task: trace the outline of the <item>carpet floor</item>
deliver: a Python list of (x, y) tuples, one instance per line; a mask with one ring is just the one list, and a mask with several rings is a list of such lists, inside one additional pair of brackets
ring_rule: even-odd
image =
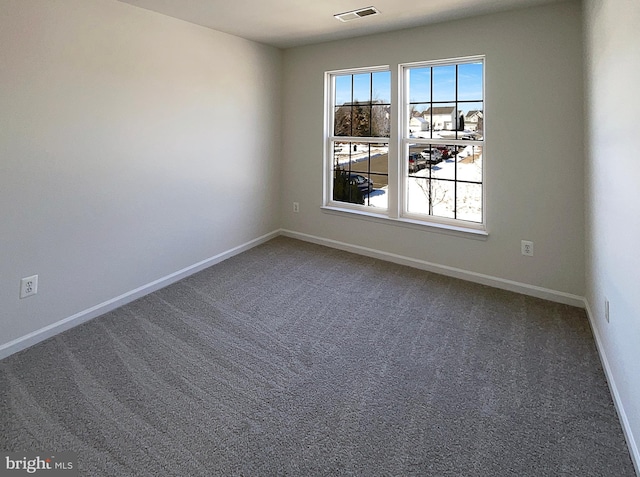
[(75, 452), (78, 457), (79, 476), (329, 476), (635, 476), (635, 472), (609, 392), (584, 310), (413, 269), (287, 238), (280, 237), (0, 361), (0, 449), (9, 452)]

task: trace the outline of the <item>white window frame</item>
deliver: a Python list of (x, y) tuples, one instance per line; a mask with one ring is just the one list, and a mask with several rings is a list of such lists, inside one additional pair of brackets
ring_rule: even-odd
[[(486, 208), (486, 132), (487, 126), (485, 86), (486, 60), (484, 55), (397, 64), (393, 70), (388, 65), (327, 71), (325, 75), (325, 106), (323, 166), (323, 211), (334, 214), (385, 223), (391, 222), (401, 226), (420, 229), (427, 227), (433, 230), (454, 235), (476, 238), (482, 238), (488, 235), (486, 224), (487, 213)], [(408, 171), (401, 159), (407, 157), (408, 143), (460, 145), (475, 145), (482, 146), (483, 161), (482, 168), (482, 223), (423, 214), (408, 213), (407, 208)], [(456, 65), (479, 62), (483, 64), (482, 72), (483, 134), (483, 140), (439, 139), (418, 139), (409, 137), (409, 88), (406, 71), (411, 68)], [(383, 141), (379, 138), (333, 136), (335, 108), (335, 76), (379, 72), (391, 71), (391, 120), (390, 137)], [(347, 142), (370, 143), (387, 142), (389, 146), (388, 163), (388, 209), (333, 200), (333, 142)]]
[[(325, 72), (325, 100), (324, 149), (324, 172), (323, 205), (339, 210), (350, 210), (382, 217), (386, 216), (389, 209), (377, 208), (372, 211), (370, 206), (338, 201), (333, 200), (333, 165), (334, 152), (332, 146), (334, 142), (352, 142), (372, 144), (379, 143), (386, 143), (390, 154), (392, 148), (391, 137), (372, 137), (338, 136), (332, 135), (334, 126), (335, 116), (335, 77), (343, 75), (355, 75), (367, 73), (386, 72), (392, 72), (387, 64), (382, 66), (355, 68)], [(391, 135), (395, 134), (392, 127)], [(393, 124), (393, 118), (390, 123)]]
[(482, 88), (483, 114), (486, 118), (485, 96), (484, 92), (485, 82), (485, 59), (483, 55), (468, 57), (407, 63), (398, 65), (398, 76), (402, 82), (400, 92), (402, 108), (400, 113), (398, 151), (398, 158), (407, 157), (409, 144), (420, 144), (425, 146), (442, 144), (451, 145), (460, 145), (464, 146), (473, 145), (482, 147), (483, 162), (481, 183), (482, 187), (482, 222), (475, 222), (426, 214), (409, 213), (408, 208), (408, 171), (404, 168), (400, 167), (401, 195), (400, 199), (401, 217), (418, 221), (422, 221), (426, 224), (437, 224), (482, 231), (486, 231), (486, 193), (485, 180), (486, 174), (485, 151), (486, 121), (483, 121), (483, 140), (445, 139), (441, 138), (429, 139), (411, 138), (409, 132), (409, 122), (410, 98), (408, 70), (414, 68), (461, 65), (476, 63), (482, 63)]

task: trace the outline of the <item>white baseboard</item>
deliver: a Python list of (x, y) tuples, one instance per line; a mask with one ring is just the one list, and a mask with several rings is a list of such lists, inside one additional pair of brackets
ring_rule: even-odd
[(578, 307), (584, 308), (585, 304), (584, 297), (563, 292), (478, 273), (444, 265), (437, 264), (417, 259), (346, 243), (283, 229), (280, 233), (285, 236), (334, 248), (415, 268), (469, 281), (551, 301)]
[(0, 359), (25, 349), (58, 334), (153, 292), (236, 255), (274, 238), (281, 234), (277, 230), (192, 265), (118, 296), (68, 317), (4, 344), (0, 345)]
[(387, 261), (499, 288), (578, 307), (585, 307), (585, 301), (583, 297), (490, 276), (452, 267), (441, 265), (360, 246), (287, 230), (277, 230), (250, 241), (130, 291), (68, 317), (4, 344), (0, 344), (0, 359), (20, 351), (121, 306), (222, 261), (252, 248), (276, 237), (282, 235)]
[(585, 298), (585, 308), (595, 341), (599, 356), (602, 364), (612, 397), (623, 431), (635, 470), (637, 475), (640, 476), (640, 451), (629, 422), (624, 406), (623, 402), (618, 391), (616, 383), (610, 367), (606, 352), (601, 339), (589, 302)]

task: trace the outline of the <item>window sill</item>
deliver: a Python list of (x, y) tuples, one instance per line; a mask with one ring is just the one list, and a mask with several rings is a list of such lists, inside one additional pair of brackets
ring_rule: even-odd
[(417, 230), (433, 232), (478, 240), (487, 240), (489, 235), (487, 231), (433, 222), (427, 222), (405, 218), (391, 218), (385, 215), (366, 211), (342, 208), (334, 206), (322, 206), (321, 209), (323, 213), (373, 222), (388, 225), (398, 226)]

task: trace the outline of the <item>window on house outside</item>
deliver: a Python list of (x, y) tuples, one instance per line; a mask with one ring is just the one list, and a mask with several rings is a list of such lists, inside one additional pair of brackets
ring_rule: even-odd
[(483, 162), (484, 140), (484, 61), (482, 56), (462, 59), (398, 65), (398, 90), (401, 103), (396, 109), (399, 117), (392, 117), (391, 74), (388, 68), (327, 73), (328, 97), (327, 122), (327, 172), (325, 205), (349, 211), (364, 212), (391, 219), (484, 230), (484, 175)]

